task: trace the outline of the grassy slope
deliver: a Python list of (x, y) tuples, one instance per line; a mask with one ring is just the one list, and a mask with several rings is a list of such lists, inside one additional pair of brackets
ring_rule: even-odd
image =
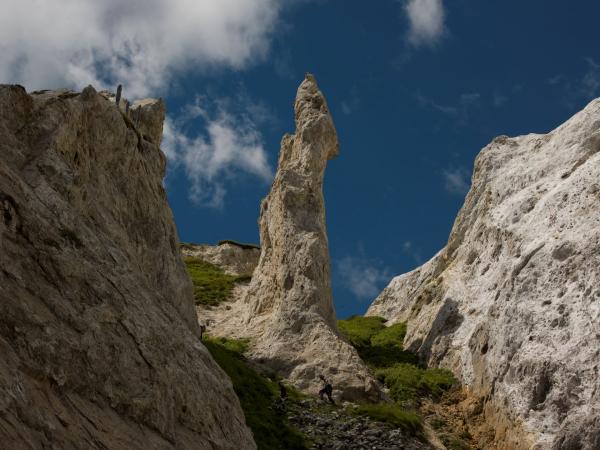
[(242, 277), (232, 276), (224, 273), (224, 271), (218, 267), (202, 260), (196, 258), (186, 257), (184, 261), (194, 287), (194, 294), (196, 305), (215, 306), (229, 298), (232, 290), (236, 283), (249, 280), (248, 276)]
[(242, 341), (229, 340), (221, 338), (206, 338), (204, 343), (218, 364), (228, 375), (232, 381), (234, 389), (239, 398), (246, 417), (246, 423), (252, 431), (259, 450), (276, 450), (281, 449), (298, 450), (307, 448), (303, 436), (288, 423), (286, 415), (280, 413), (274, 408), (279, 392), (277, 385), (262, 376), (250, 368), (242, 355), (246, 348), (246, 343)]
[(384, 318), (355, 316), (345, 320), (338, 320), (338, 327), (356, 349), (361, 357), (370, 368), (374, 370), (377, 376), (390, 390), (390, 394), (396, 403), (380, 405), (362, 405), (354, 412), (367, 415), (376, 420), (389, 422), (410, 432), (418, 432), (421, 428), (421, 420), (416, 413), (406, 410), (405, 405), (414, 405), (420, 397), (430, 396), (437, 398), (446, 390), (450, 389), (456, 382), (451, 372), (444, 369), (425, 369), (418, 366), (416, 355), (403, 350), (403, 342), (406, 332), (406, 324), (398, 323), (386, 328)]

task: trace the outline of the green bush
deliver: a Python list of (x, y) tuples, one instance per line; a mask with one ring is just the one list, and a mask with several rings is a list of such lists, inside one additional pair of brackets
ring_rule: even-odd
[(350, 413), (356, 415), (363, 415), (377, 421), (388, 423), (396, 427), (400, 428), (407, 433), (413, 435), (417, 435), (421, 433), (422, 429), (421, 419), (416, 413), (403, 410), (399, 404), (365, 404), (349, 409)]
[(403, 347), (403, 341), (406, 334), (407, 328), (406, 323), (399, 323), (386, 327), (371, 337), (371, 345), (381, 347), (390, 346), (396, 346), (402, 349)]
[(422, 392), (426, 393), (438, 398), (446, 391), (453, 387), (458, 382), (450, 370), (438, 368), (433, 369), (425, 369), (423, 372), (420, 388)]
[(373, 317), (353, 316), (344, 320), (338, 320), (338, 327), (342, 333), (350, 342), (356, 348), (370, 346), (372, 337), (384, 329), (386, 320), (381, 317)]
[(393, 399), (399, 402), (413, 400), (418, 397), (427, 396), (431, 396), (438, 399), (444, 391), (449, 389), (456, 383), (456, 379), (450, 371), (445, 369), (423, 369), (411, 364), (401, 363), (388, 368), (378, 370), (376, 373), (377, 377), (390, 389), (390, 393)]
[(248, 349), (249, 343), (249, 339), (230, 339), (222, 337), (214, 337), (205, 335), (204, 342), (207, 343), (212, 343), (220, 346), (236, 354), (241, 357)]
[(240, 277), (232, 276), (224, 273), (222, 269), (205, 261), (196, 258), (186, 257), (184, 261), (194, 287), (194, 296), (196, 305), (215, 306), (228, 299), (235, 284), (243, 281), (247, 281), (251, 278), (246, 276)]
[(277, 450), (281, 449), (302, 450), (307, 448), (303, 435), (290, 425), (285, 416), (276, 411), (274, 407), (279, 393), (277, 385), (265, 378), (249, 367), (242, 355), (247, 346), (247, 342), (208, 337), (203, 341), (215, 360), (231, 379), (235, 391), (239, 399), (246, 418), (246, 423), (252, 431), (259, 450)]
[(395, 324), (388, 327), (384, 326), (386, 321), (383, 317), (370, 317), (354, 316), (345, 320), (338, 320), (338, 327), (342, 333), (358, 351), (359, 355), (364, 362), (372, 368), (382, 368), (389, 367), (397, 363), (401, 362), (417, 364), (418, 360), (415, 354), (402, 350), (403, 340), (406, 333), (406, 323), (401, 323)]
[(418, 363), (418, 359), (416, 355), (410, 352), (402, 350), (399, 346), (374, 346), (357, 348), (360, 357), (367, 365), (373, 369), (384, 368), (389, 367), (401, 362), (415, 365)]

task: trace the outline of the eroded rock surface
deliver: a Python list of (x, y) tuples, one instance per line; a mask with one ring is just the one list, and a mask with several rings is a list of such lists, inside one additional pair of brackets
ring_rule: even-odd
[(589, 449), (600, 447), (600, 99), (594, 101), (563, 125), (546, 135), (530, 135), (513, 138), (499, 137), (484, 149), (476, 160), (471, 189), (456, 220), (446, 247), (430, 261), (413, 272), (395, 278), (370, 308), (368, 314), (385, 316), (393, 322), (408, 321), (408, 332), (404, 343), (430, 364), (447, 367), (457, 373), (474, 395), (484, 399), (483, 412), (494, 435), (496, 448)]
[(252, 276), (257, 265), (260, 255), (260, 247), (249, 244), (242, 244), (231, 241), (223, 241), (216, 245), (196, 244), (181, 244), (181, 251), (183, 256), (188, 257), (197, 258), (210, 263), (219, 267), (227, 274), (235, 276)]
[(157, 145), (161, 138), (164, 107), (160, 101), (148, 101), (140, 107), (138, 121), (127, 120), (115, 105), (89, 87), (81, 93), (66, 91), (41, 91), (29, 96), (22, 87), (2, 85), (0, 89), (0, 438), (2, 448), (215, 449), (256, 448), (231, 383), (199, 341), (191, 285), (180, 256), (176, 230), (162, 184), (166, 160)]
[(343, 398), (352, 399), (378, 398), (379, 390), (355, 350), (338, 334), (332, 299), (330, 276), (330, 264), (325, 222), (325, 211), (322, 190), (323, 179), (327, 162), (338, 154), (338, 142), (336, 132), (325, 100), (312, 75), (308, 75), (299, 88), (295, 104), (296, 134), (283, 136), (277, 172), (270, 192), (261, 205), (260, 224), (261, 256), (244, 299), (246, 307), (245, 328), (251, 330), (255, 336), (252, 353), (254, 358), (282, 373), (299, 388), (316, 392), (322, 386), (317, 376), (324, 374)]

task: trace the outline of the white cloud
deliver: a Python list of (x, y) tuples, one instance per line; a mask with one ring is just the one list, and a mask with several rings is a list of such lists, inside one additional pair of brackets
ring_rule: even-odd
[(443, 173), (444, 185), (446, 191), (452, 194), (465, 195), (469, 191), (470, 187), (470, 174), (466, 169), (462, 168), (452, 168), (443, 170), (442, 175)]
[(264, 57), (268, 50), (270, 37), (277, 24), (281, 0), (127, 0), (5, 0), (0, 18), (0, 81), (22, 83), (29, 89), (48, 88), (66, 86), (80, 88), (91, 83), (101, 88), (123, 83), (125, 94), (131, 98), (144, 96), (166, 90), (176, 73), (186, 70), (205, 70), (212, 67), (228, 67), (240, 69)]
[(415, 263), (419, 265), (423, 264), (424, 262), (422, 255), (421, 249), (416, 247), (411, 241), (405, 241), (401, 247), (403, 253), (412, 258)]
[[(97, 88), (114, 90), (117, 84), (122, 84), (124, 96), (130, 99), (167, 94), (180, 75), (223, 68), (241, 70), (263, 59), (269, 51), (270, 40), (279, 22), (281, 6), (296, 3), (300, 0), (11, 0), (5, 0), (0, 18), (0, 82), (12, 82), (25, 85), (28, 90), (62, 87), (80, 88), (91, 83)], [(189, 194), (199, 204), (221, 208), (227, 191), (226, 183), (243, 173), (268, 181), (272, 175), (256, 124), (268, 113), (258, 104), (236, 99), (242, 103), (248, 103), (246, 113), (234, 115), (226, 104), (207, 109), (199, 102), (187, 106), (185, 113), (176, 119), (172, 116), (165, 121), (162, 147), (170, 162), (170, 168), (178, 167), (183, 169), (190, 183)], [(195, 92), (187, 96), (193, 100)]]
[[(215, 113), (210, 113), (202, 103), (202, 99), (198, 98), (194, 104), (188, 106), (184, 114), (176, 121), (166, 119), (162, 147), (170, 163), (172, 168), (182, 168), (190, 182), (189, 191), (190, 198), (197, 204), (216, 208), (222, 208), (227, 190), (225, 183), (242, 174), (248, 174), (256, 177), (265, 182), (271, 181), (273, 174), (262, 141), (262, 137), (255, 125), (245, 114), (235, 114), (224, 109), (222, 105), (216, 107)], [(184, 131), (190, 123), (200, 122), (204, 123), (205, 133), (194, 137), (189, 137)]]
[(546, 84), (559, 88), (562, 92), (562, 100), (564, 104), (570, 108), (580, 108), (582, 100), (586, 102), (600, 96), (600, 63), (596, 62), (592, 57), (585, 58), (586, 65), (586, 69), (580, 77), (570, 79), (561, 74), (551, 77), (546, 80)]
[(343, 114), (348, 115), (352, 114), (359, 109), (360, 103), (360, 99), (357, 86), (355, 84), (350, 90), (348, 97), (340, 103), (340, 107)]
[(588, 63), (588, 69), (581, 81), (581, 95), (587, 99), (592, 99), (599, 95), (600, 95), (600, 64), (595, 62), (595, 60), (591, 58), (586, 58), (586, 62)]
[(376, 262), (361, 258), (348, 256), (337, 261), (337, 270), (343, 281), (347, 289), (357, 298), (363, 300), (373, 300), (381, 291), (390, 278), (389, 270), (386, 268), (382, 268)]
[(460, 95), (456, 104), (452, 105), (441, 104), (434, 100), (418, 92), (417, 92), (415, 96), (418, 104), (423, 108), (428, 108), (442, 113), (447, 116), (455, 118), (459, 125), (466, 125), (469, 121), (471, 109), (478, 106), (481, 99), (481, 95), (475, 92), (471, 93), (464, 93)]
[(442, 0), (406, 0), (404, 8), (408, 18), (410, 27), (408, 34), (408, 39), (411, 44), (416, 47), (423, 45), (435, 45), (443, 35), (445, 31), (445, 12)]

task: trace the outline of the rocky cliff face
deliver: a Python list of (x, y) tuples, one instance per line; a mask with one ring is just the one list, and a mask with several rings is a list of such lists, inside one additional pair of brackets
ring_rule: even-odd
[(460, 376), (472, 393), (480, 399), (487, 422), (493, 431), (497, 448), (600, 449), (600, 98), (550, 134), (496, 138), (477, 158), (470, 191), (453, 227), (447, 246), (429, 262), (412, 272), (395, 278), (369, 309), (368, 314), (385, 316), (393, 321), (408, 321), (408, 333), (404, 342), (430, 364), (448, 367)]
[(247, 306), (246, 327), (254, 330), (256, 337), (253, 347), (253, 357), (284, 374), (293, 383), (303, 390), (318, 390), (320, 373), (325, 375), (345, 399), (377, 398), (379, 391), (354, 349), (341, 338), (337, 330), (331, 292), (329, 252), (325, 224), (325, 214), (322, 186), (327, 161), (338, 155), (337, 135), (325, 100), (312, 75), (308, 75), (299, 88), (295, 104), (296, 134), (283, 137), (277, 172), (270, 192), (261, 205), (260, 224), (261, 256), (244, 300)]
[(0, 90), (0, 338), (0, 441), (5, 448), (232, 448), (255, 448), (230, 382), (198, 340), (191, 286), (180, 257), (176, 231), (162, 185), (166, 160), (159, 148), (165, 108), (160, 101), (146, 101), (128, 118), (113, 104), (88, 86), (82, 93), (46, 91), (28, 95), (22, 87), (1, 85)]

